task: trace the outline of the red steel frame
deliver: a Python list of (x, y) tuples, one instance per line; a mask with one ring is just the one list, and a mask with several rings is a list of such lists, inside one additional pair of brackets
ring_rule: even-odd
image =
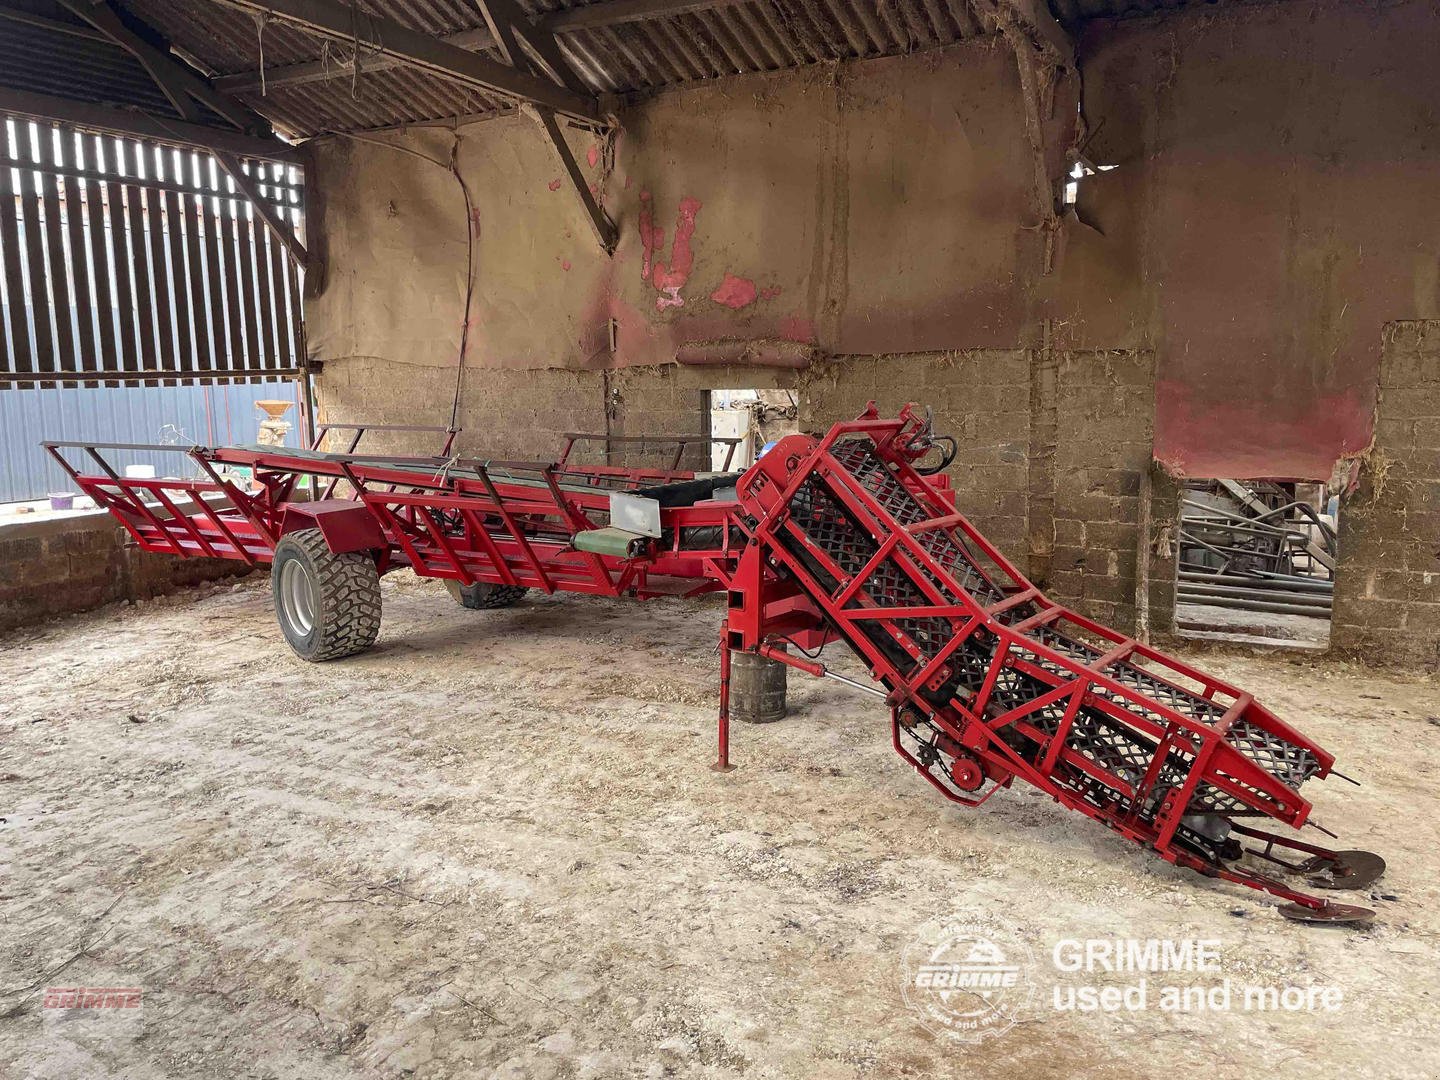
[[(276, 448), (190, 448), (203, 480), (147, 479), (119, 475), (98, 451), (160, 449), (127, 444), (45, 443), (80, 488), (115, 515), (143, 550), (267, 563), (285, 532), (319, 526), (334, 550), (370, 550), (381, 573), (402, 566), (429, 577), (640, 599), (726, 590), (728, 605), (722, 640), (718, 768), (728, 770), (730, 654), (738, 650), (762, 655), (819, 676), (826, 668), (789, 652), (845, 640), (885, 690), (895, 750), (950, 800), (977, 807), (1017, 777), (1173, 863), (1279, 895), (1315, 913), (1338, 907), (1216, 856), (1185, 823), (1196, 820), (1199, 793), (1230, 808), (1210, 817), (1263, 816), (1299, 828), (1312, 810), (1290, 775), (1265, 755), (1273, 749), (1308, 776), (1328, 776), (1334, 758), (1233, 686), (1048, 600), (956, 510), (946, 478), (917, 472), (916, 463), (929, 447), (928, 426), (908, 407), (895, 419), (881, 419), (872, 406), (857, 421), (835, 425), (824, 437), (788, 436), (739, 479), (736, 500), (661, 508), (663, 539), (646, 540), (640, 554), (622, 558), (575, 550), (576, 534), (608, 524), (609, 492), (695, 479), (677, 466), (690, 437), (686, 435), (668, 471), (568, 464), (574, 443), (599, 436), (570, 435), (557, 463), (500, 462), (450, 456), (456, 434), (452, 429), (355, 427), (345, 453), (323, 455)], [(355, 453), (366, 430), (431, 431), (442, 437), (439, 454), (427, 457), (364, 456)], [(1276, 844), (1333, 861), (1336, 853), (1235, 824), (1240, 835)], [(101, 469), (84, 475), (65, 459), (67, 448), (79, 448)], [(258, 491), (238, 485), (220, 466), (249, 468)], [(303, 477), (320, 493), (318, 500), (298, 497)]]
[[(1297, 828), (1305, 824), (1312, 806), (1296, 790), (1240, 752), (1226, 737), (1241, 722), (1314, 755), (1314, 777), (1329, 775), (1334, 758), (1255, 702), (1250, 694), (1046, 599), (914, 466), (905, 442), (914, 432), (914, 415), (883, 421), (871, 411), (855, 423), (835, 425), (823, 439), (784, 439), (740, 481), (738, 496), (756, 522), (748, 534), (813, 601), (826, 621), (869, 666), (872, 677), (887, 686), (895, 749), (949, 799), (975, 807), (1018, 776), (1056, 799), (1179, 865), (1271, 892), (1318, 911), (1326, 902), (1239, 867), (1220, 864), (1175, 841), (1176, 833), (1201, 783), (1246, 805), (1245, 813), (1268, 816)], [(850, 573), (812, 539), (789, 511), (801, 487), (817, 481), (877, 542), (861, 568)], [(1067, 737), (1081, 707), (1098, 711), (1153, 741), (1155, 750), (1140, 782), (1115, 774), (1071, 746)], [(900, 527), (891, 513), (833, 452), (838, 442), (862, 437), (921, 507), (924, 519)], [(759, 583), (737, 578), (730, 581), (732, 602), (727, 623), (727, 645), (813, 670), (778, 650), (775, 630), (746, 603)], [(945, 755), (976, 767), (967, 774), (991, 783), (988, 792), (973, 798), (901, 744), (906, 712), (919, 715), (938, 730)], [(963, 549), (981, 552), (1004, 599), (986, 605), (975, 598), (918, 538), (931, 531), (949, 533)], [(984, 632), (996, 640), (979, 692), (939, 702), (927, 692), (965, 644)], [(1172, 690), (1217, 704), (1218, 718), (1206, 723), (1137, 691), (1106, 672), (1122, 662), (1143, 664), (1146, 673)], [(928, 604), (891, 608), (865, 594), (873, 572), (888, 560), (900, 566)], [(1096, 659), (1084, 665), (1032, 634), (1038, 627), (1072, 630), (1098, 643)], [(948, 620), (954, 635), (931, 656), (894, 624), (923, 617)], [(998, 680), (1010, 669), (1043, 683), (1046, 690), (1013, 707), (997, 708), (992, 700)], [(1152, 816), (1141, 811), (1176, 752), (1189, 765), (1179, 785), (1172, 784)], [(857, 629), (864, 622), (888, 627), (894, 643), (916, 661), (909, 674), (899, 669), (894, 654)], [(1065, 711), (1057, 731), (1046, 733), (1028, 722), (1039, 710), (1062, 704)], [(1097, 805), (1087, 794), (1091, 780), (1123, 797), (1124, 807)], [(1322, 856), (1325, 850), (1249, 829), (1247, 834)], [(1020, 732), (1038, 751), (1027, 757), (1001, 736), (1007, 729)], [(1004, 616), (1024, 608), (1025, 618), (1006, 622)]]

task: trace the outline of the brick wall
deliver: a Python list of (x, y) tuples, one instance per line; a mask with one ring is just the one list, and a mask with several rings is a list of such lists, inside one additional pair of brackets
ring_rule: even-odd
[(219, 578), (237, 576), (250, 572), (243, 563), (228, 560), (182, 559), (143, 552), (127, 545), (129, 537), (108, 513), (98, 512), (60, 518), (10, 521), (0, 527), (0, 631), (54, 616), (92, 609), (116, 601), (146, 599)]
[(1340, 565), (1337, 575), (1332, 632), (1332, 648), (1372, 661), (1395, 662), (1440, 671), (1440, 322), (1405, 321), (1387, 325), (1384, 338), (1374, 448), (1362, 468), (1359, 489), (1342, 503), (1340, 518)]

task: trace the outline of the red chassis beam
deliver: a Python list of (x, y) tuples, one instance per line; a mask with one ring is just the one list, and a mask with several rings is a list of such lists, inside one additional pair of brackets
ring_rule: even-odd
[[(694, 472), (568, 465), (574, 436), (557, 464), (493, 462), (449, 456), (455, 432), (446, 430), (441, 455), (413, 458), (358, 456), (359, 428), (344, 454), (236, 447), (188, 450), (205, 480), (156, 480), (119, 476), (92, 444), (46, 444), (80, 487), (119, 519), (143, 549), (176, 555), (270, 562), (281, 536), (316, 527), (334, 552), (369, 551), (381, 573), (404, 566), (425, 577), (642, 599), (725, 590), (718, 768), (728, 768), (728, 677), (731, 651), (752, 652), (820, 676), (831, 673), (786, 651), (842, 640), (864, 661), (891, 710), (892, 743), (901, 757), (951, 800), (976, 807), (1018, 778), (1175, 864), (1270, 892), (1293, 901), (1281, 912), (1310, 921), (1359, 921), (1371, 913), (1308, 895), (1242, 864), (1242, 836), (1265, 842), (1250, 854), (1325, 886), (1352, 887), (1377, 877), (1384, 863), (1364, 853), (1338, 853), (1242, 825), (1239, 819), (1264, 816), (1299, 829), (1312, 811), (1299, 786), (1331, 773), (1334, 758), (1239, 689), (1048, 600), (956, 510), (945, 476), (916, 468), (939, 442), (911, 408), (884, 420), (871, 409), (823, 435), (787, 437), (737, 480), (735, 497), (659, 506), (660, 536), (640, 539), (620, 557), (578, 547), (579, 535), (607, 525), (612, 492), (695, 483)], [(101, 475), (78, 473), (60, 451), (77, 445), (100, 467)], [(221, 467), (248, 468), (258, 488), (240, 487)], [(1277, 844), (1310, 856), (1294, 865), (1272, 854)], [(299, 498), (306, 477), (326, 498)]]

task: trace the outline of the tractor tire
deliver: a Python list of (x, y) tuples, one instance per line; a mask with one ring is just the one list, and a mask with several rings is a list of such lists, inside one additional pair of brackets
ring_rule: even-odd
[(319, 529), (305, 529), (286, 534), (276, 546), (271, 575), (272, 595), (280, 628), (293, 651), (305, 661), (320, 662), (347, 657), (368, 649), (377, 639), (381, 622), (381, 597), (375, 560), (365, 552), (332, 553)]
[(530, 590), (526, 587), (479, 582), (470, 586), (462, 586), (458, 581), (446, 580), (445, 585), (448, 592), (463, 607), (474, 610), (495, 609), (513, 606)]

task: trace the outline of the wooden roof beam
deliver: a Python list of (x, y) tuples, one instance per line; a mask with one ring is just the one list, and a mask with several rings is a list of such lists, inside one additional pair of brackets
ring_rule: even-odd
[(220, 0), (232, 6), (269, 15), (333, 39), (359, 42), (363, 48), (393, 57), (410, 66), (464, 85), (549, 108), (560, 114), (593, 124), (600, 121), (600, 108), (594, 96), (580, 94), (551, 82), (399, 23), (373, 16), (334, 0)]

